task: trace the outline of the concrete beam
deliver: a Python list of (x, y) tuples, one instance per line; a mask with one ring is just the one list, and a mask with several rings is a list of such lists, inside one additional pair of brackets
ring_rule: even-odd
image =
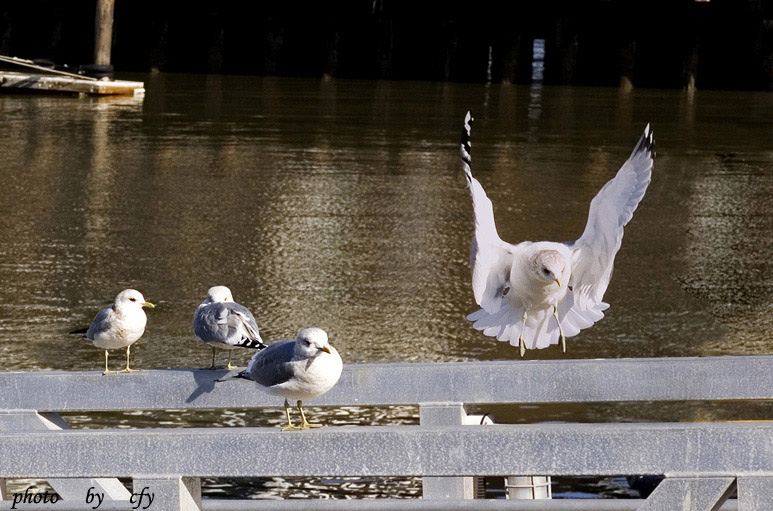
[[(128, 491), (118, 479), (112, 478), (86, 478), (47, 478), (48, 482), (62, 499), (73, 502), (82, 502), (86, 497), (88, 490), (92, 488), (104, 495), (107, 500), (127, 500), (131, 497)], [(53, 431), (71, 429), (62, 417), (55, 413), (39, 414), (33, 410), (0, 410), (0, 431), (14, 432), (33, 431)], [(0, 494), (6, 493), (0, 489)]]
[[(422, 481), (422, 497), (428, 499), (474, 499), (474, 483), (472, 477), (425, 477)], [(420, 426), (440, 426), (463, 425), (467, 417), (466, 412), (462, 403), (422, 403), (420, 407)]]
[[(533, 361), (509, 361), (453, 363), (353, 364), (345, 366), (341, 380), (331, 391), (308, 404), (316, 406), (418, 405), (423, 402), (459, 402), (467, 404), (711, 400), (755, 400), (773, 399), (773, 356)], [(251, 382), (238, 379), (220, 383), (214, 382), (226, 374), (225, 370), (176, 369), (172, 370), (146, 370), (135, 373), (102, 376), (101, 372), (48, 372), (0, 373), (0, 409), (30, 408), (42, 411), (87, 411), (141, 409), (168, 409), (281, 407), (282, 399), (266, 395)]]
[(135, 478), (133, 482), (133, 504), (140, 508), (157, 509), (173, 511), (201, 511), (201, 484), (199, 478), (181, 477), (152, 478)]
[(737, 484), (739, 511), (770, 511), (773, 507), (773, 474), (765, 476), (738, 477)]
[(284, 433), (273, 428), (185, 428), (122, 430), (81, 430), (17, 433), (0, 431), (0, 477), (131, 477), (140, 474), (150, 477), (175, 475), (271, 477), (276, 476), (451, 476), (530, 474), (574, 475), (610, 475), (665, 472), (671, 476), (737, 476), (773, 474), (773, 427), (771, 423), (681, 423), (673, 424), (555, 424), (427, 427), (423, 426), (337, 427)]
[[(346, 500), (310, 499), (259, 500), (202, 499), (202, 511), (451, 511), (636, 511), (645, 501), (638, 499), (571, 499), (530, 501), (497, 499), (452, 501), (452, 506), (448, 499), (358, 499)], [(99, 511), (136, 511), (136, 504), (125, 502), (105, 502), (99, 507)], [(44, 509), (54, 511), (84, 511), (84, 506), (61, 501), (56, 504), (46, 504)], [(737, 500), (728, 500), (719, 511), (738, 511)], [(30, 510), (41, 511), (41, 505), (20, 505), (14, 508), (19, 511)], [(12, 501), (0, 502), (0, 511), (11, 510)], [(152, 511), (153, 507), (147, 508)]]
[(636, 511), (718, 511), (735, 488), (735, 477), (674, 478), (668, 477), (661, 482), (641, 507)]

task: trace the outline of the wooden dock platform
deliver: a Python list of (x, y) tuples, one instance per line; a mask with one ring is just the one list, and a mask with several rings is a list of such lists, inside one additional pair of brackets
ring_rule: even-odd
[(126, 95), (143, 96), (145, 91), (143, 82), (116, 80), (103, 80), (83, 79), (67, 76), (22, 72), (0, 71), (0, 91), (29, 91), (97, 95)]

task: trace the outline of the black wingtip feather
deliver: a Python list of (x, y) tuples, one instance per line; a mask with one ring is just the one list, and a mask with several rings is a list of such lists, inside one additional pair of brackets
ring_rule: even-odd
[(88, 327), (84, 327), (86, 328), (83, 328), (75, 330), (69, 332), (69, 334), (86, 334), (88, 330)]
[(636, 146), (633, 152), (635, 154), (642, 152), (650, 153), (653, 158), (655, 157), (655, 146), (653, 133), (650, 127), (649, 123), (645, 128), (644, 132)]
[(474, 121), (470, 110), (466, 113), (461, 135), (460, 150), (460, 156), (464, 167), (466, 180), (470, 181), (471, 177), (470, 167), (471, 165), (471, 126)]
[(261, 350), (268, 346), (260, 340), (248, 339), (244, 338), (246, 339), (242, 339), (238, 346), (252, 349), (256, 349)]
[(469, 163), (470, 159), (471, 151), (471, 126), (475, 120), (472, 116), (471, 111), (468, 111), (465, 117), (464, 123), (461, 134), (461, 139), (462, 159)]

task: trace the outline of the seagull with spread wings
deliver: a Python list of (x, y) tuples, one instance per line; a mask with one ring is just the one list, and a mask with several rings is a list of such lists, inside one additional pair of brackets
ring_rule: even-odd
[(473, 119), (469, 111), (466, 116), (461, 141), (461, 161), (474, 209), (474, 235), (471, 247), (472, 285), (476, 303), (482, 308), (468, 316), (474, 327), (487, 335), (519, 346), (522, 357), (527, 349), (541, 349), (560, 342), (565, 353), (566, 349), (565, 338), (573, 336), (601, 319), (609, 305), (602, 300), (610, 280), (615, 256), (621, 245), (624, 226), (630, 221), (650, 182), (655, 152), (653, 136), (648, 125), (632, 153), (613, 179), (607, 182), (592, 201), (585, 230), (578, 240), (566, 243), (525, 241), (514, 245), (501, 240), (496, 230), (492, 204), (478, 180), (472, 176), (470, 135)]

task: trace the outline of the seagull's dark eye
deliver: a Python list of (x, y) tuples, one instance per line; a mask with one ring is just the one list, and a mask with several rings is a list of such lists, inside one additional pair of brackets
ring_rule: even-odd
[(551, 275), (550, 274), (550, 271), (546, 268), (543, 269), (543, 274), (547, 276)]
[(312, 343), (308, 340), (304, 340), (304, 344), (307, 346), (310, 346), (311, 344)]
[(130, 301), (135, 302), (136, 300), (136, 298), (129, 298)]

